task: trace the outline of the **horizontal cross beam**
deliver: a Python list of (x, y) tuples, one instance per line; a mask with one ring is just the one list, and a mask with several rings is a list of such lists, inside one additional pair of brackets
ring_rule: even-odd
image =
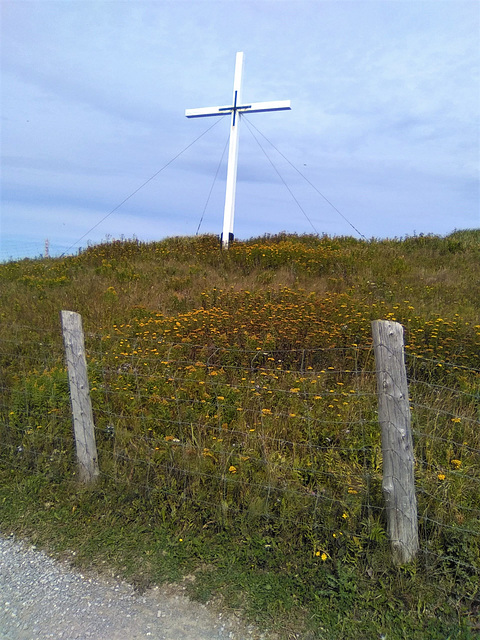
[(291, 110), (291, 100), (285, 100), (283, 101), (260, 102), (247, 105), (242, 105), (235, 107), (231, 105), (229, 106), (223, 106), (199, 108), (195, 109), (188, 109), (184, 112), (187, 118), (218, 116), (225, 115), (226, 113), (230, 113), (235, 109), (242, 114), (247, 113), (253, 113), (273, 111)]

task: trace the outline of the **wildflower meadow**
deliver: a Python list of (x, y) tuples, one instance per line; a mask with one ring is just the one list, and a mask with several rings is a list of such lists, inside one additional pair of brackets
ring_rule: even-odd
[[(280, 234), (235, 243), (223, 252), (216, 237), (173, 238), (153, 243), (126, 240), (106, 242), (67, 257), (6, 262), (0, 266), (1, 323), (0, 328), (0, 525), (2, 533), (15, 532), (62, 554), (73, 553), (76, 564), (112, 571), (142, 588), (165, 581), (183, 584), (190, 596), (235, 610), (279, 638), (475, 638), (480, 631), (480, 403), (479, 232), (472, 230), (441, 237), (423, 236), (381, 241)], [(382, 491), (382, 459), (371, 326), (379, 318), (403, 324), (413, 432), (420, 552), (413, 563), (399, 568), (391, 564)], [(59, 318), (62, 308), (82, 314), (101, 478), (93, 487), (81, 487), (76, 480), (69, 391)]]

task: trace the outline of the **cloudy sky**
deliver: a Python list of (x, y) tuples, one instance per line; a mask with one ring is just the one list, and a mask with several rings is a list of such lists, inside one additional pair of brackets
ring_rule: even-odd
[[(219, 164), (229, 136), (229, 117), (186, 119), (184, 109), (230, 104), (236, 51), (245, 52), (243, 102), (291, 99), (292, 111), (252, 114), (242, 118), (234, 234), (241, 239), (280, 231), (388, 238), (423, 233), (447, 234), (454, 229), (479, 227), (479, 50), (480, 6), (479, 1), (443, 0), (313, 0), (174, 0), (3, 0), (1, 4), (2, 160), (0, 259), (41, 253), (47, 237), (53, 253), (120, 236), (150, 240), (206, 232), (219, 234), (222, 228), (227, 154)], [(157, 175), (113, 213), (108, 214), (159, 171)]]

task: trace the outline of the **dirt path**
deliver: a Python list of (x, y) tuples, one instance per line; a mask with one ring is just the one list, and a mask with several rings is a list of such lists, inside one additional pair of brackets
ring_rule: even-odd
[(92, 577), (76, 572), (66, 563), (59, 562), (33, 547), (10, 538), (0, 538), (0, 640), (129, 640), (260, 640), (269, 637), (241, 624), (234, 616), (215, 612), (200, 604), (191, 601), (176, 588), (155, 588), (143, 595), (138, 595), (130, 585), (96, 576)]

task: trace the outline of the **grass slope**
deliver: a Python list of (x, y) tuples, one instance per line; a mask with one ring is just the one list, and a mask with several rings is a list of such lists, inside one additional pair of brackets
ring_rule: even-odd
[[(215, 237), (173, 238), (158, 243), (112, 242), (92, 247), (75, 257), (11, 262), (0, 265), (0, 527), (58, 552), (66, 552), (77, 565), (102, 567), (134, 582), (140, 589), (161, 581), (184, 581), (192, 597), (218, 601), (285, 638), (475, 638), (480, 628), (479, 371), (480, 230), (458, 231), (446, 237), (416, 236), (402, 240), (358, 241), (352, 238), (277, 235), (236, 243), (225, 253)], [(369, 322), (380, 317), (400, 321), (405, 329), (415, 447), (421, 553), (412, 565), (395, 569), (390, 562), (381, 489), (381, 456)], [(95, 487), (81, 488), (76, 481), (67, 381), (59, 325), (60, 309), (81, 312), (86, 336), (90, 381), (102, 475)]]

